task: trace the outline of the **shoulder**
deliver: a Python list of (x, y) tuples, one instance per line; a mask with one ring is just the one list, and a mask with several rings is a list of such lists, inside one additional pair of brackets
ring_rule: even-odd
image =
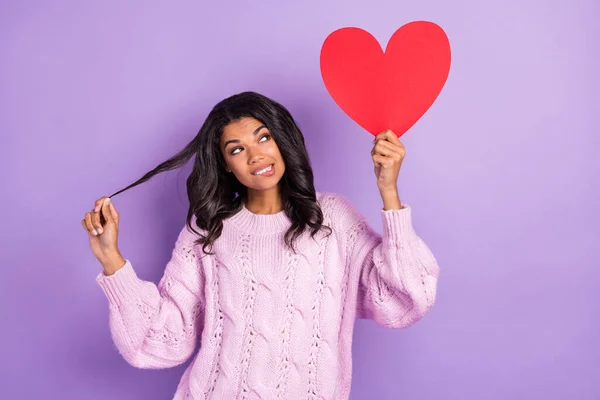
[(337, 193), (331, 192), (316, 192), (317, 200), (321, 207), (323, 211), (329, 213), (337, 211), (338, 209), (348, 207), (350, 203), (346, 196)]
[(329, 192), (317, 192), (317, 199), (321, 207), (325, 220), (331, 222), (333, 228), (343, 229), (348, 228), (356, 224), (365, 220), (365, 218), (346, 196), (337, 193)]
[(206, 236), (207, 232), (199, 227), (196, 222), (196, 218), (193, 214), (189, 224), (188, 225), (187, 220), (184, 220), (183, 224), (178, 234), (177, 240), (177, 244), (181, 246), (194, 246), (196, 240), (200, 238), (200, 235)]
[[(192, 216), (189, 226), (185, 218), (180, 230), (179, 230), (173, 251), (173, 254), (177, 256), (180, 261), (184, 261), (180, 267), (186, 266), (191, 268), (184, 268), (185, 271), (190, 272), (194, 271), (199, 272), (198, 266), (201, 265), (201, 261), (204, 257), (204, 254), (202, 250), (202, 245), (195, 242), (200, 238), (200, 234), (205, 235), (206, 231), (200, 228), (196, 224), (196, 220), (195, 216)], [(196, 232), (190, 229), (190, 225), (196, 231)]]

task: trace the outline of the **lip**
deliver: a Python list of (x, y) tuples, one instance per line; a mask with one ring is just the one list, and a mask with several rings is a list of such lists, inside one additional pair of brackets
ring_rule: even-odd
[(274, 164), (264, 164), (260, 166), (259, 166), (251, 171), (251, 174), (254, 175), (255, 175), (255, 173), (262, 170), (267, 167), (272, 166), (272, 171), (270, 172), (274, 171)]

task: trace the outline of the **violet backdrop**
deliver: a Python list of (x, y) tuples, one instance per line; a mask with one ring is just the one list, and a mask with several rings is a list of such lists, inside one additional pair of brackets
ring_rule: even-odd
[[(324, 88), (319, 71), (319, 50), (327, 34), (343, 26), (358, 26), (371, 32), (383, 46), (398, 27), (413, 20), (430, 20), (440, 25), (451, 39), (452, 63), (449, 79), (434, 105), (402, 139), (408, 152), (399, 179), (401, 201), (412, 205), (415, 228), (432, 249), (441, 267), (437, 302), (430, 314), (413, 327), (401, 331), (381, 328), (371, 321), (356, 321), (352, 399), (600, 399), (600, 293), (600, 264), (595, 256), (600, 242), (598, 205), (600, 172), (598, 127), (600, 78), (600, 4), (596, 1), (364, 1), (93, 2), (65, 1), (3, 1), (0, 14), (0, 155), (2, 228), (1, 235), (2, 351), (0, 397), (15, 399), (170, 399), (187, 364), (168, 370), (138, 370), (125, 363), (112, 344), (108, 327), (107, 301), (94, 279), (100, 269), (79, 221), (98, 198), (122, 188), (175, 153), (193, 138), (211, 107), (222, 98), (246, 90), (259, 91), (285, 104), (296, 118), (305, 135), (318, 189), (346, 195), (381, 233), (380, 202), (369, 152), (372, 138), (340, 110)], [(121, 213), (120, 247), (142, 278), (158, 283), (188, 209), (184, 185), (190, 166), (160, 176), (113, 199)]]

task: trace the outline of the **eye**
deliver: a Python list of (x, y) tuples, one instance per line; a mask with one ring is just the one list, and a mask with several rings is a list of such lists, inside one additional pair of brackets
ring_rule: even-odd
[[(263, 140), (261, 139), (267, 138), (267, 141), (272, 139), (270, 134), (266, 134), (262, 136), (259, 141), (260, 142)], [(236, 152), (236, 150), (240, 150), (244, 149), (240, 147), (235, 147), (237, 148), (232, 149), (230, 153), (232, 155), (238, 154)]]

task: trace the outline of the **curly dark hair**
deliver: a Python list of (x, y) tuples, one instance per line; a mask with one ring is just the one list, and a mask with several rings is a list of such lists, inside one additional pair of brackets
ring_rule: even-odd
[[(322, 228), (331, 232), (331, 228), (323, 224), (323, 213), (317, 201), (312, 169), (302, 133), (289, 111), (279, 103), (265, 96), (255, 92), (243, 92), (224, 99), (214, 106), (194, 139), (175, 155), (144, 175), (137, 181), (111, 195), (111, 197), (149, 180), (154, 175), (183, 166), (195, 155), (192, 171), (187, 179), (187, 192), (189, 203), (186, 226), (199, 235), (194, 244), (202, 244), (202, 249), (205, 254), (213, 254), (206, 250), (222, 234), (223, 220), (237, 213), (242, 207), (242, 202), (247, 199), (247, 187), (240, 183), (234, 175), (225, 172), (225, 161), (219, 147), (219, 141), (225, 126), (244, 117), (251, 117), (261, 122), (269, 130), (279, 149), (286, 167), (283, 175), (279, 182), (284, 210), (292, 224), (285, 234), (285, 242), (295, 253), (294, 242), (309, 226), (312, 238)], [(196, 219), (196, 227), (205, 232), (198, 232), (192, 225), (193, 215)]]

